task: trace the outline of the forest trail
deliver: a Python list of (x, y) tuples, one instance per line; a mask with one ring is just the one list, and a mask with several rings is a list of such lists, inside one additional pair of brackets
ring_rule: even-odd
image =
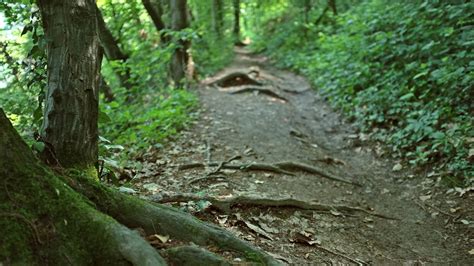
[[(236, 58), (232, 64), (214, 77), (204, 80), (199, 86), (201, 109), (195, 125), (185, 132), (179, 140), (165, 147), (159, 152), (145, 154), (145, 170), (135, 184), (143, 196), (162, 202), (181, 201), (180, 205), (200, 218), (224, 227), (240, 237), (253, 243), (287, 263), (296, 265), (328, 263), (358, 264), (403, 263), (413, 264), (424, 263), (473, 263), (469, 245), (470, 228), (462, 223), (473, 220), (472, 211), (457, 193), (445, 194), (446, 189), (437, 187), (432, 179), (413, 178), (410, 172), (392, 170), (396, 162), (379, 158), (381, 148), (368, 141), (366, 135), (358, 133), (325, 103), (302, 77), (272, 67), (265, 57), (247, 53), (243, 48), (237, 48)], [(248, 74), (248, 83), (262, 83), (241, 87), (229, 86), (244, 83), (245, 78), (222, 81), (222, 77), (237, 72)], [(303, 165), (277, 164), (289, 161)], [(252, 90), (237, 93), (237, 89)], [(212, 207), (206, 208), (208, 202), (214, 203)], [(323, 175), (314, 173), (322, 170)], [(347, 182), (330, 179), (337, 178)]]

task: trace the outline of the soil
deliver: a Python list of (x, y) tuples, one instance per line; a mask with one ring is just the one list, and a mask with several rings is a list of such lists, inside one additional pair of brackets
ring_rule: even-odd
[[(369, 141), (368, 135), (358, 132), (324, 101), (302, 76), (272, 67), (268, 59), (263, 56), (250, 54), (243, 48), (236, 48), (236, 57), (233, 63), (215, 76), (200, 82), (198, 90), (200, 100), (199, 119), (175, 141), (156, 152), (151, 151), (144, 155), (143, 170), (132, 179), (133, 187), (143, 197), (159, 199), (164, 195), (187, 193), (225, 198), (242, 195), (270, 199), (292, 198), (303, 201), (362, 208), (368, 212), (345, 212), (336, 210), (314, 211), (289, 207), (249, 206), (235, 206), (229, 211), (214, 208), (206, 201), (189, 201), (175, 204), (203, 219), (226, 228), (241, 238), (252, 242), (287, 264), (414, 264), (455, 264), (474, 265), (474, 233), (473, 191), (454, 190), (443, 186), (438, 175), (430, 171), (416, 173), (394, 160), (382, 145)], [(225, 161), (236, 155), (242, 156), (232, 164), (259, 163), (274, 163), (284, 161), (300, 162), (320, 168), (330, 174), (356, 182), (361, 186), (331, 180), (320, 175), (297, 172), (293, 175), (264, 171), (218, 169), (211, 167), (178, 170), (179, 166), (192, 162), (208, 163)], [(275, 95), (257, 91), (230, 93), (234, 89), (247, 84), (248, 80), (256, 80), (263, 84), (248, 84), (271, 89)], [(236, 72), (247, 73), (250, 79), (240, 76), (222, 83), (222, 77)], [(372, 216), (371, 211), (395, 218), (389, 219)], [(216, 82), (227, 85), (220, 88)]]

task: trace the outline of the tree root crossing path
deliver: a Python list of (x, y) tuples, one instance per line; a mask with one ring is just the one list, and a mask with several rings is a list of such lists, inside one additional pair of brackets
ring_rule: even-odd
[[(302, 265), (315, 264), (424, 264), (472, 263), (472, 247), (469, 238), (473, 214), (466, 201), (473, 199), (455, 192), (446, 194), (447, 188), (437, 185), (436, 175), (413, 173), (399, 166), (382, 145), (369, 140), (367, 134), (359, 133), (336, 112), (313, 90), (305, 79), (292, 73), (274, 68), (265, 57), (251, 54), (242, 48), (236, 48), (236, 58), (230, 66), (199, 84), (200, 108), (193, 126), (186, 130), (179, 139), (159, 150), (145, 154), (143, 171), (137, 173), (132, 181), (140, 195), (154, 201), (178, 206), (200, 218), (224, 228), (240, 238), (257, 246), (284, 264)], [(239, 258), (231, 258), (238, 263)]]

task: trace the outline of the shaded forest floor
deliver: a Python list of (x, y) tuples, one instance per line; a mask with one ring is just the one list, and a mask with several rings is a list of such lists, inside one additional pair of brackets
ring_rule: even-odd
[[(472, 229), (474, 218), (472, 207), (473, 197), (471, 192), (451, 191), (438, 185), (436, 176), (426, 179), (417, 178), (416, 173), (397, 168), (397, 162), (381, 158), (383, 148), (369, 141), (365, 134), (359, 133), (327, 105), (302, 77), (272, 67), (265, 57), (250, 54), (238, 48), (236, 58), (232, 64), (217, 75), (202, 82), (198, 90), (201, 102), (200, 117), (191, 128), (184, 132), (178, 141), (169, 144), (160, 151), (150, 151), (143, 156), (144, 168), (132, 181), (134, 188), (143, 197), (162, 202), (172, 202), (202, 219), (220, 225), (269, 252), (284, 262), (292, 264), (347, 263), (453, 263), (474, 264)], [(220, 78), (235, 72), (248, 74), (247, 83), (261, 83), (235, 87), (245, 82), (245, 75), (222, 83)], [(288, 161), (304, 165), (279, 165), (273, 164)], [(342, 182), (329, 178), (339, 178), (350, 182)], [(165, 239), (168, 245), (174, 241)]]

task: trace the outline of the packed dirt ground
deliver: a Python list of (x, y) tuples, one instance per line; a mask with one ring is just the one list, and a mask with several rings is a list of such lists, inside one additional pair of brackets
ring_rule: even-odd
[[(142, 157), (143, 169), (134, 173), (133, 188), (141, 197), (178, 206), (202, 219), (226, 228), (241, 238), (253, 243), (284, 263), (299, 265), (306, 264), (379, 264), (384, 263), (416, 265), (426, 264), (474, 264), (473, 222), (473, 191), (447, 188), (439, 184), (439, 176), (430, 170), (414, 172), (391, 158), (389, 151), (381, 145), (370, 141), (367, 134), (359, 133), (336, 112), (313, 90), (305, 79), (292, 73), (274, 68), (265, 57), (250, 54), (240, 47), (232, 64), (217, 75), (200, 82), (198, 90), (201, 104), (195, 124), (184, 132), (179, 139), (158, 150), (150, 150)], [(172, 243), (173, 239), (160, 236), (159, 241)]]

